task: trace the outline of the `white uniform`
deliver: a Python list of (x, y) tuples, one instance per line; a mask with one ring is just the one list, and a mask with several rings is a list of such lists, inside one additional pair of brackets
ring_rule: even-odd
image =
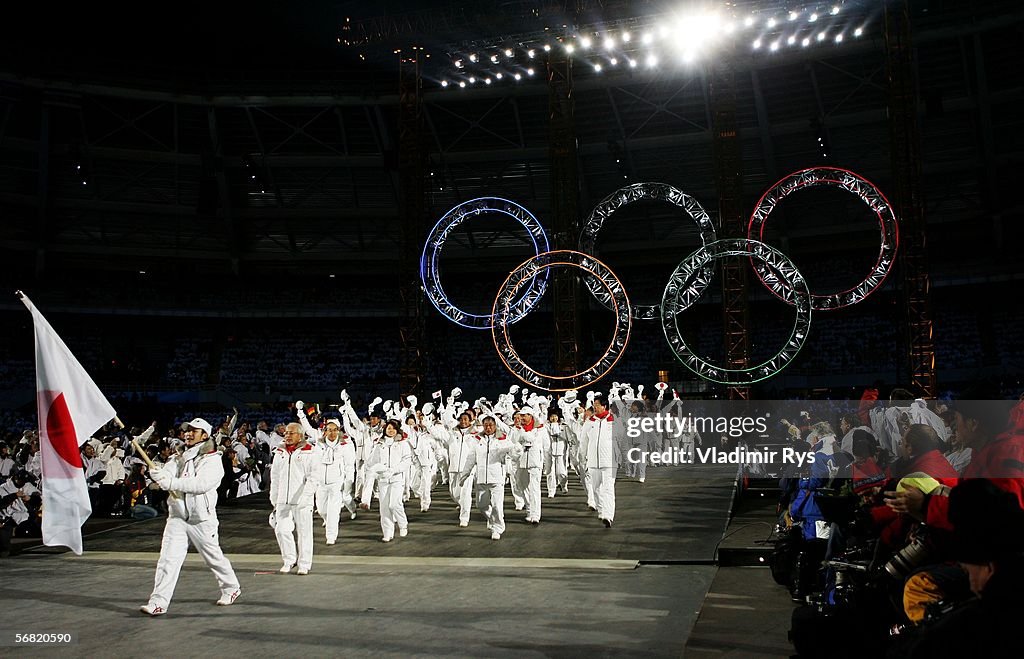
[(475, 478), (476, 486), (477, 506), (488, 521), (487, 525), (494, 535), (500, 536), (505, 530), (503, 511), (504, 489), (504, 463), (506, 456), (516, 461), (520, 456), (523, 449), (520, 445), (508, 439), (506, 435), (501, 436), (480, 434), (473, 437), (475, 441), (471, 442), (472, 450), (469, 455), (465, 466), (460, 473), (460, 481), (466, 479), (466, 484), (471, 475)]
[(352, 513), (356, 512), (351, 490), (354, 481), (355, 465), (355, 451), (353, 441), (346, 435), (342, 435), (334, 442), (324, 439), (317, 443), (316, 450), (323, 467), (315, 495), (316, 510), (323, 518), (326, 524), (326, 540), (328, 544), (334, 544), (338, 537), (341, 507), (344, 505)]
[(168, 501), (169, 514), (165, 527), (155, 577), (154, 589), (149, 599), (149, 605), (167, 611), (189, 544), (193, 545), (216, 577), (222, 596), (229, 596), (239, 589), (239, 583), (230, 563), (219, 546), (218, 521), (216, 510), (218, 496), (217, 491), (224, 474), (221, 454), (215, 450), (200, 453), (201, 449), (211, 444), (205, 443), (189, 448), (178, 458), (169, 460), (154, 476), (170, 494)]
[(412, 470), (416, 472), (413, 485), (416, 493), (420, 500), (421, 512), (427, 512), (431, 504), (431, 492), (434, 476), (437, 470), (437, 462), (435, 454), (435, 444), (432, 434), (428, 432), (411, 432), (408, 437), (412, 450)]
[(610, 522), (614, 519), (615, 505), (615, 477), (618, 461), (618, 447), (614, 435), (614, 416), (607, 410), (602, 416), (592, 415), (583, 425), (581, 432), (581, 453), (586, 463), (594, 494), (594, 498), (599, 518)]
[[(312, 531), (312, 512), (316, 488), (322, 479), (321, 472), (323, 466), (313, 446), (304, 442), (290, 452), (283, 444), (274, 451), (271, 471), (270, 502), (274, 506), (275, 532), (280, 547), (283, 565), (289, 568), (297, 564), (299, 570), (307, 571), (311, 568), (313, 540)], [(293, 531), (298, 534), (298, 550), (296, 554), (296, 543)]]
[(468, 525), (472, 506), (473, 484), (473, 473), (464, 484), (460, 483), (459, 475), (465, 468), (477, 440), (474, 436), (471, 428), (462, 429), (456, 428), (447, 432), (446, 448), (448, 467), (448, 481), (449, 489), (452, 499), (459, 507), (459, 515), (460, 525)]
[(563, 493), (566, 489), (568, 478), (566, 460), (566, 439), (561, 423), (548, 423), (547, 428), (550, 439), (549, 449), (545, 457), (547, 474), (548, 498), (554, 498), (558, 488), (562, 488)]
[(525, 427), (513, 428), (510, 434), (511, 440), (523, 446), (523, 452), (516, 463), (515, 477), (518, 488), (524, 498), (526, 513), (526, 522), (539, 522), (541, 515), (541, 476), (544, 460), (544, 441), (547, 437), (547, 433), (542, 424), (537, 423), (528, 429)]
[(396, 524), (401, 535), (406, 535), (408, 527), (408, 522), (404, 507), (405, 473), (411, 462), (412, 451), (408, 441), (398, 436), (392, 439), (385, 436), (381, 442), (374, 445), (366, 465), (367, 473), (362, 501), (369, 502), (374, 481), (378, 482), (381, 511), (380, 516), (383, 541), (389, 541), (393, 538)]

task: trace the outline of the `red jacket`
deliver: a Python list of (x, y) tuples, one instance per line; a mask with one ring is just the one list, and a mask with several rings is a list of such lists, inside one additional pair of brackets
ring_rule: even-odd
[(862, 394), (857, 414), (860, 418), (863, 424), (870, 427), (870, 411), (875, 405), (878, 399), (879, 395), (878, 389), (872, 388), (868, 388)]
[[(944, 485), (953, 486), (958, 482), (959, 475), (939, 450), (932, 450), (913, 459), (904, 471), (904, 475), (919, 472), (925, 473)], [(876, 525), (882, 527), (880, 538), (883, 543), (890, 547), (896, 547), (905, 544), (905, 539), (911, 527), (910, 520), (894, 512), (886, 504), (872, 509), (871, 514)]]
[[(1024, 431), (1014, 431), (1003, 434), (979, 449), (973, 450), (971, 462), (965, 470), (963, 478), (987, 478), (997, 486), (1016, 495), (1020, 505), (1024, 509)], [(944, 496), (931, 496), (926, 501), (926, 523), (930, 526), (952, 530), (948, 515), (949, 499)]]

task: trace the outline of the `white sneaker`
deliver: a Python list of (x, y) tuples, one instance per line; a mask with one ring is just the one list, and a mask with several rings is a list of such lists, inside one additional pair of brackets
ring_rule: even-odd
[(234, 603), (240, 594), (240, 589), (236, 589), (232, 592), (227, 594), (222, 594), (216, 603), (219, 606), (228, 606)]
[(468, 527), (468, 522), (466, 521), (460, 521), (459, 524), (460, 527)]
[(310, 570), (301, 568), (297, 570), (296, 574), (299, 575), (308, 575)]
[(295, 566), (294, 565), (284, 564), (279, 570), (280, 573), (284, 573), (285, 574), (290, 573), (291, 569)]
[(166, 610), (162, 607), (149, 603), (140, 606), (140, 611), (149, 615), (153, 617), (166, 614)]
[(357, 513), (353, 511), (350, 515), (350, 519), (355, 520), (357, 517)]
[(491, 537), (492, 540), (499, 540), (501, 536), (500, 535), (500, 534), (496, 532), (492, 532)]
[(326, 543), (328, 545), (332, 545), (336, 544), (336, 540), (327, 540)]
[(645, 478), (639, 478), (639, 482), (642, 483), (646, 482), (645, 481)]
[(391, 537), (382, 537), (382, 542), (388, 543), (386, 542), (391, 542), (393, 538)]
[(404, 528), (400, 528), (399, 531), (399, 536), (402, 537), (406, 537), (408, 534), (408, 528), (406, 527)]

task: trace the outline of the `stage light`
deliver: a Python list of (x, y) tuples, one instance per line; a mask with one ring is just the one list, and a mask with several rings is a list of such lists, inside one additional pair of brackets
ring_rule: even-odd
[(637, 60), (630, 58), (628, 61), (630, 68), (636, 68), (638, 64)]
[(752, 48), (756, 50), (761, 48), (762, 42), (760, 38), (754, 40), (752, 44)]
[(839, 14), (840, 12), (840, 8), (837, 4), (831, 8), (831, 12), (829, 13), (834, 16)]
[(688, 64), (693, 62), (695, 58), (695, 55), (693, 51), (686, 51), (683, 55), (682, 59), (684, 63)]
[(749, 16), (744, 19), (744, 27), (750, 28), (749, 27), (753, 26), (754, 22), (755, 22), (753, 16)]
[(818, 18), (818, 14), (816, 13), (811, 13), (808, 19), (808, 22), (812, 22), (810, 23), (816, 22)]
[(623, 32), (621, 36), (622, 41), (625, 43), (629, 43), (631, 39), (631, 34), (628, 32)]
[(617, 60), (618, 59), (613, 57), (610, 59), (610, 63), (612, 66), (616, 66), (618, 62)]
[(495, 78), (500, 80), (501, 79), (503, 78), (503, 74), (500, 72), (499, 72), (495, 74)]
[(493, 64), (497, 64), (498, 62), (498, 57), (495, 53), (494, 55), (491, 55), (490, 60)]
[(512, 49), (505, 49), (504, 53), (507, 58), (511, 58), (513, 56), (513, 52)]
[(517, 81), (521, 80), (522, 77), (521, 74), (517, 73), (514, 75), (514, 79)]
[(475, 53), (469, 55), (469, 58), (472, 63), (476, 63), (478, 60), (477, 56)]
[(535, 51), (532, 49), (531, 49), (527, 51), (527, 54), (530, 59), (531, 59), (535, 57)]
[(615, 42), (613, 38), (609, 37), (604, 41), (604, 46), (606, 50), (612, 50), (615, 46)]
[(592, 40), (588, 37), (584, 37), (580, 39), (580, 44), (582, 48), (587, 49), (592, 45)]
[(468, 80), (470, 84), (475, 84), (476, 80), (477, 79), (473, 76), (470, 76)]
[(774, 52), (778, 50), (780, 46), (780, 44), (778, 40), (775, 41), (773, 41), (770, 45), (770, 49), (773, 53)]
[(492, 81), (489, 77), (484, 80), (485, 84), (490, 85)]
[(796, 42), (796, 35), (792, 35), (787, 38), (787, 45), (793, 46)]
[(573, 54), (575, 50), (575, 47), (571, 44), (566, 44), (565, 49), (568, 54)]
[(602, 71), (602, 67), (601, 64), (597, 63), (599, 64), (594, 64), (594, 71), (599, 73)]
[(798, 12), (794, 11), (790, 11), (788, 18), (789, 21), (794, 21), (798, 18), (799, 14)]
[(801, 44), (804, 48), (805, 47), (809, 46), (810, 42), (810, 37), (806, 37), (802, 40)]
[(464, 64), (462, 60), (460, 59), (454, 62), (456, 68), (463, 68)]
[(464, 81), (460, 81), (459, 85), (461, 89), (466, 87), (466, 83)]
[(841, 33), (835, 36), (834, 40), (837, 44), (842, 42), (844, 37), (845, 36)]
[(653, 54), (648, 56), (646, 60), (646, 64), (648, 68), (652, 68), (656, 66), (658, 62), (658, 58)]
[(855, 37), (859, 37), (862, 36), (863, 32), (863, 28), (859, 27), (855, 29), (854, 34)]
[(527, 75), (532, 76), (534, 75), (534, 69), (532, 68), (528, 68), (527, 71)]
[(548, 44), (546, 44), (543, 46), (543, 50), (546, 52), (550, 52), (551, 48), (552, 47)]
[(776, 18), (770, 18), (767, 22), (767, 27), (770, 29), (775, 27), (777, 23), (775, 19)]
[(443, 88), (447, 88), (449, 84), (448, 81), (444, 80), (442, 82), (441, 80), (441, 85)]
[(817, 41), (823, 41), (826, 37), (826, 31), (821, 31), (817, 36)]
[(642, 39), (642, 43), (646, 45), (648, 45), (652, 43), (653, 39), (653, 35), (649, 32), (643, 34)]

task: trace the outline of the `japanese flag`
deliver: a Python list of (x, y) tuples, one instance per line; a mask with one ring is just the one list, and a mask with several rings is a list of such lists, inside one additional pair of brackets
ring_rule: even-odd
[(35, 341), (37, 405), (38, 412), (42, 477), (42, 533), (44, 546), (68, 546), (77, 556), (82, 554), (81, 526), (92, 512), (79, 447), (116, 414), (113, 408), (75, 357), (47, 321), (26, 296), (19, 292), (22, 301), (33, 316)]

